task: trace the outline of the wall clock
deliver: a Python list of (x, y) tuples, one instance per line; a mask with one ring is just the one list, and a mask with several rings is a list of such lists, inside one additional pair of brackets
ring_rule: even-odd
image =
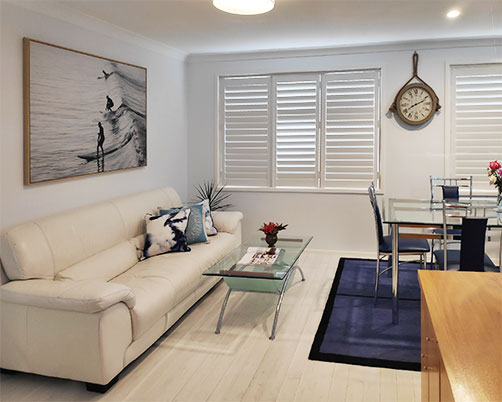
[[(416, 126), (427, 123), (441, 107), (439, 104), (439, 99), (433, 89), (417, 75), (418, 61), (418, 55), (415, 51), (413, 55), (413, 76), (405, 83), (396, 96), (394, 101), (389, 110), (397, 115), (401, 121), (407, 124)], [(419, 82), (410, 83), (413, 79), (417, 79)]]

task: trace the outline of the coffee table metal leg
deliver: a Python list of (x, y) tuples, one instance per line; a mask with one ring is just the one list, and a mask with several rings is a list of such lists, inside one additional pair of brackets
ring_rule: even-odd
[(286, 277), (285, 276), (283, 287), (282, 287), (277, 306), (272, 329), (271, 335), (269, 338), (270, 340), (274, 340), (275, 338), (276, 331), (278, 319), (282, 303), (288, 284), (291, 273), (295, 270), (290, 270)]
[(296, 269), (300, 272), (302, 282), (303, 281), (305, 281), (305, 277), (303, 272), (301, 268), (297, 266), (296, 265)]
[(224, 314), (232, 289), (230, 288), (229, 288), (225, 297), (221, 310), (215, 333), (218, 334), (220, 333), (221, 325), (222, 327), (222, 322)]

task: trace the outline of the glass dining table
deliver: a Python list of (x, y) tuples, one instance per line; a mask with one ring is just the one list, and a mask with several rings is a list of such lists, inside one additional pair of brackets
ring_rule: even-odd
[[(426, 229), (441, 228), (443, 224), (443, 217), (442, 202), (428, 200), (384, 198), (383, 203), (383, 222), (390, 225), (392, 229), (392, 320), (393, 324), (399, 324), (399, 301), (398, 297), (399, 271), (398, 267), (399, 255), (398, 249), (399, 237), (431, 238), (435, 237), (422, 232), (417, 232), (417, 229)], [(498, 229), (502, 230), (502, 210), (496, 203), (495, 199), (485, 198), (462, 198), (456, 203), (469, 206), (467, 216), (487, 218), (487, 227), (490, 229)], [(499, 249), (499, 266), (501, 265), (502, 251), (502, 236), (501, 234)], [(401, 231), (406, 228), (416, 230), (413, 233)]]

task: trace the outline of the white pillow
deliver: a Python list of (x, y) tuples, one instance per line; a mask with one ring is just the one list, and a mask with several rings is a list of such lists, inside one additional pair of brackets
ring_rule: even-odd
[(208, 236), (216, 235), (218, 233), (216, 228), (214, 226), (208, 199), (206, 199), (199, 203), (203, 205), (204, 211), (204, 218), (206, 232)]
[(185, 233), (190, 212), (190, 209), (184, 209), (160, 216), (149, 214), (145, 215), (146, 229), (146, 233), (145, 244), (143, 253), (145, 258), (148, 258), (157, 255), (170, 252), (185, 252), (190, 251)]

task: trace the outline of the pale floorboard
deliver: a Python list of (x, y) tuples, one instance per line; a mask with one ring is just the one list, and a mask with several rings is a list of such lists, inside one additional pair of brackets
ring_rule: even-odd
[(22, 373), (0, 376), (0, 396), (2, 401), (198, 401), (326, 401), (378, 401), (382, 402), (403, 401), (420, 401), (420, 373), (414, 372), (329, 363), (308, 360), (309, 351), (318, 326), (338, 263), (339, 256), (333, 253), (305, 252), (298, 264), (303, 268), (307, 281), (301, 282), (297, 273), (294, 284), (286, 294), (281, 312), (276, 339), (272, 342), (268, 338), (271, 330), (277, 296), (245, 293), (233, 293), (230, 298), (221, 333), (217, 336), (214, 331), (226, 287), (223, 283), (188, 315), (176, 328), (156, 342), (154, 346), (124, 370), (118, 383), (105, 395), (88, 393), (82, 383)]

